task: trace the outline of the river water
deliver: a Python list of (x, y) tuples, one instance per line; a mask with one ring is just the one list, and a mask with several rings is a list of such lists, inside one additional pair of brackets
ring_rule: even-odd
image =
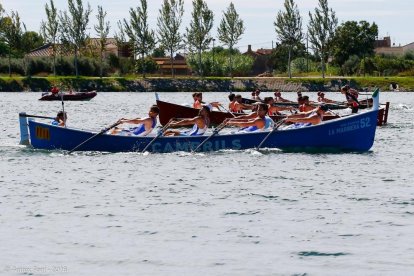
[[(414, 173), (413, 166), (414, 93), (381, 93), (381, 102), (390, 101), (391, 107), (388, 126), (378, 128), (374, 146), (370, 152), (337, 154), (286, 153), (278, 151), (228, 151), (204, 154), (76, 153), (70, 156), (58, 151), (37, 151), (19, 145), (18, 112), (51, 116), (61, 109), (61, 102), (38, 102), (38, 93), (0, 93), (1, 124), (0, 151), (0, 274), (5, 275), (414, 275)], [(65, 102), (69, 118), (68, 126), (101, 129), (124, 117), (143, 116), (155, 101), (153, 93), (101, 93), (90, 102)], [(160, 93), (161, 99), (177, 103), (192, 102), (190, 93)], [(225, 101), (228, 93), (204, 93), (204, 99)], [(328, 94), (329, 98), (340, 99), (340, 94)], [(316, 99), (316, 93), (307, 93), (311, 99)], [(296, 95), (284, 93), (288, 99)]]

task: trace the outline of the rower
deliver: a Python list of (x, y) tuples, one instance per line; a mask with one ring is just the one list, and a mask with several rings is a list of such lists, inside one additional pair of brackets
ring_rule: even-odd
[(319, 91), (317, 94), (318, 96), (318, 102), (327, 103), (332, 103), (337, 104), (337, 101), (332, 100), (325, 98), (325, 94), (324, 93)]
[(193, 125), (193, 128), (189, 131), (185, 131), (173, 130), (169, 129), (164, 132), (164, 136), (200, 136), (204, 134), (208, 128), (208, 127), (210, 123), (210, 109), (207, 105), (203, 105), (199, 112), (198, 116), (195, 117), (191, 119), (185, 119), (175, 122), (170, 123), (170, 126), (173, 127), (192, 125)]
[(159, 110), (158, 106), (154, 105), (149, 109), (148, 117), (142, 118), (127, 119), (123, 118), (118, 121), (121, 124), (127, 123), (132, 124), (137, 124), (137, 126), (132, 128), (114, 128), (109, 134), (118, 134), (128, 136), (133, 136), (131, 135), (140, 136), (147, 136), (155, 127), (157, 123), (157, 118), (159, 114)]
[(275, 102), (290, 102), (290, 100), (285, 99), (281, 96), (281, 92), (278, 90), (277, 89), (274, 93), (275, 98), (274, 99)]
[(248, 132), (261, 131), (271, 127), (271, 125), (269, 125), (269, 119), (266, 115), (268, 111), (268, 107), (266, 104), (260, 103), (256, 112), (257, 113), (254, 113), (236, 118), (231, 119), (226, 122), (226, 125), (233, 126), (237, 126), (242, 128), (238, 131)]
[[(203, 96), (201, 92), (195, 92), (197, 93), (193, 93), (192, 96), (194, 101), (193, 106), (193, 108), (197, 109), (201, 109), (203, 105), (207, 105), (205, 104), (207, 103), (203, 102)], [(211, 111), (213, 107), (217, 108), (219, 110), (220, 110), (219, 107), (222, 105), (218, 102), (211, 102), (207, 104), (209, 107)]]
[(322, 122), (324, 114), (328, 111), (328, 107), (325, 105), (321, 105), (304, 115), (300, 117), (293, 115), (288, 117), (286, 121), (286, 123), (292, 123), (297, 124), (294, 128), (305, 126), (318, 124)]
[(270, 116), (279, 115), (283, 115), (279, 112), (287, 110), (292, 111), (293, 109), (292, 107), (288, 106), (284, 107), (280, 106), (275, 106), (274, 103), (274, 99), (271, 97), (265, 97), (264, 99), (264, 103), (268, 105), (268, 115)]
[(314, 107), (310, 105), (309, 96), (303, 96), (301, 99), (302, 104), (299, 107), (299, 111), (302, 112), (306, 112), (310, 111), (314, 109)]
[(357, 113), (359, 108), (358, 93), (355, 89), (350, 88), (350, 86), (348, 85), (346, 85), (341, 88), (341, 93), (345, 95), (348, 106), (350, 106), (352, 110), (352, 113)]
[(63, 111), (59, 111), (57, 114), (57, 115), (51, 123), (52, 125), (56, 126), (60, 126), (64, 127), (66, 123), (67, 119), (67, 113)]

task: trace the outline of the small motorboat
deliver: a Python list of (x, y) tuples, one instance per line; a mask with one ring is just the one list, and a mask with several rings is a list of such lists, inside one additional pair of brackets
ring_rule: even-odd
[(68, 92), (50, 93), (46, 92), (42, 94), (42, 97), (38, 100), (43, 101), (62, 101), (60, 100), (67, 101), (88, 101), (95, 97), (98, 93), (95, 91), (91, 91), (89, 92), (72, 92), (74, 93)]

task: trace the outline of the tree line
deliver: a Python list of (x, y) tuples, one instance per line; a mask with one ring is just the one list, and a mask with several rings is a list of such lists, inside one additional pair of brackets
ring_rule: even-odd
[[(169, 55), (171, 66), (171, 74), (174, 78), (174, 53), (182, 49), (188, 49), (190, 53), (187, 60), (189, 67), (200, 76), (213, 75), (245, 75), (251, 70), (254, 61), (251, 57), (242, 55), (236, 46), (245, 32), (245, 25), (232, 2), (224, 12), (217, 29), (218, 39), (224, 47), (210, 48), (215, 39), (212, 35), (215, 15), (204, 0), (192, 0), (191, 22), (182, 33), (182, 21), (184, 14), (184, 0), (164, 0), (159, 10), (156, 30), (149, 27), (147, 0), (140, 0), (137, 7), (129, 9), (129, 17), (117, 22), (114, 38), (119, 49), (127, 45), (132, 52), (133, 57), (127, 70), (140, 71), (143, 76), (155, 66), (147, 57)], [(350, 21), (339, 24), (335, 12), (328, 4), (328, 0), (319, 0), (318, 5), (309, 15), (308, 25), (304, 28), (298, 6), (294, 0), (285, 0), (283, 9), (277, 12), (274, 23), (274, 28), (277, 40), (276, 46), (273, 50), (269, 63), (276, 73), (287, 73), (290, 78), (295, 73), (318, 71), (324, 78), (328, 69), (327, 64), (337, 69), (335, 73), (343, 75), (364, 74), (386, 74), (413, 70), (414, 66), (410, 54), (399, 58), (401, 62), (389, 62), (390, 58), (374, 56), (374, 43), (378, 34), (378, 27), (375, 23)], [(67, 10), (58, 11), (52, 0), (44, 6), (45, 18), (41, 23), (40, 32), (27, 31), (25, 24), (21, 20), (17, 11), (6, 12), (0, 3), (0, 56), (7, 57), (9, 76), (12, 72), (12, 57), (22, 58), (29, 49), (33, 49), (48, 43), (52, 46), (51, 68), (54, 75), (64, 72), (63, 58), (57, 60), (58, 51), (65, 51), (73, 56), (73, 69), (76, 76), (80, 76), (79, 67), (86, 62), (82, 61), (89, 38), (88, 27), (93, 10), (88, 2), (85, 6), (82, 0), (68, 0)], [(97, 23), (92, 27), (99, 42), (97, 63), (89, 66), (99, 67), (99, 74), (102, 78), (105, 68), (121, 63), (113, 57), (105, 58), (104, 54), (111, 26), (107, 19), (107, 13), (102, 6), (98, 6), (96, 15)]]

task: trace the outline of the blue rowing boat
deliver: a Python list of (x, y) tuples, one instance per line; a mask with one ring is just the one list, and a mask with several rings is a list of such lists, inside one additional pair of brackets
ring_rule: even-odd
[[(229, 133), (225, 134), (219, 133), (211, 137), (207, 134), (203, 136), (196, 136), (160, 137), (153, 141), (154, 137), (123, 136), (106, 134), (96, 135), (100, 133), (80, 129), (59, 127), (35, 121), (24, 116), (24, 113), (20, 115), (21, 143), (30, 145), (36, 149), (56, 150), (56, 149), (69, 151), (94, 136), (90, 141), (77, 148), (78, 151), (127, 152), (140, 152), (150, 144), (146, 151), (161, 153), (180, 151), (190, 152), (202, 144), (198, 151), (207, 152), (221, 150), (241, 150), (255, 148), (263, 141), (262, 148), (277, 148), (282, 150), (305, 151), (368, 151), (372, 146), (374, 142), (379, 103), (377, 91), (374, 95), (374, 108), (365, 112), (323, 122), (317, 125), (293, 129), (274, 130), (269, 136), (271, 130), (249, 133)], [(210, 138), (207, 142), (203, 143), (206, 138)]]

